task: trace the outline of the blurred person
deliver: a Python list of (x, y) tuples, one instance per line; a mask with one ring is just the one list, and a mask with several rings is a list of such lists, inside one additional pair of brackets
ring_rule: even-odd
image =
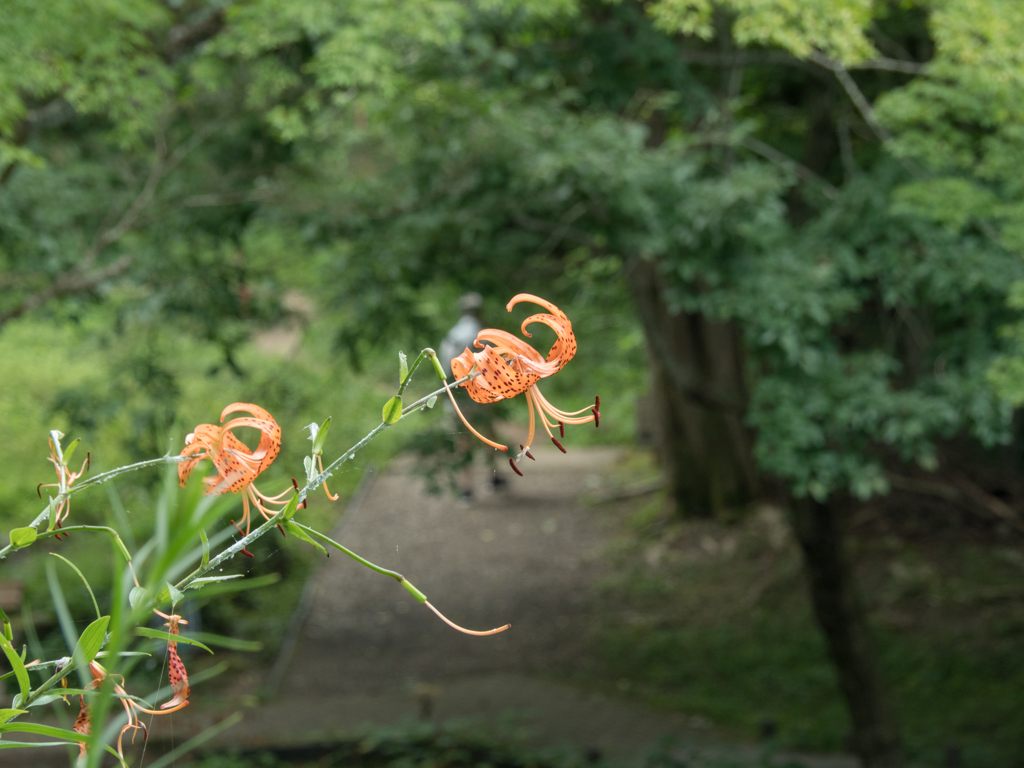
[[(497, 473), (497, 464), (495, 451), (477, 440), (465, 430), (450, 401), (445, 400), (444, 405), (446, 416), (455, 435), (455, 453), (463, 465), (456, 475), (461, 497), (469, 501), (473, 496), (473, 456), (475, 451), (484, 450), (493, 488), (497, 489), (505, 485), (506, 479)], [(462, 315), (440, 344), (439, 356), (447, 376), (452, 378), (451, 361), (467, 348), (474, 349), (473, 345), (483, 326), (479, 315), (484, 299), (479, 293), (472, 292), (461, 296), (457, 304)], [(453, 388), (454, 396), (462, 401), (459, 405), (466, 417), (472, 421), (481, 433), (491, 439), (497, 440), (494, 425), (494, 409), (471, 400), (461, 387)]]

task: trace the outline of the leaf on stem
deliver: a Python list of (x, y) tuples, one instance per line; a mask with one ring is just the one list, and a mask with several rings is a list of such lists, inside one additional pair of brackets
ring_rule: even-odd
[(384, 405), (382, 415), (384, 423), (390, 426), (396, 423), (401, 419), (403, 406), (401, 397), (394, 396)]
[(331, 417), (328, 417), (319, 427), (315, 434), (313, 441), (312, 455), (322, 455), (323, 448), (331, 423)]
[(154, 629), (146, 627), (135, 627), (134, 632), (137, 636), (150, 638), (196, 646), (212, 654), (212, 650), (201, 642), (180, 634), (174, 634), (161, 630)]
[(299, 496), (297, 494), (290, 499), (288, 504), (280, 513), (282, 520), (287, 521), (292, 518), (297, 510), (299, 502)]
[(12, 548), (16, 550), (31, 545), (37, 539), (37, 531), (31, 527), (23, 527), (11, 530), (9, 535)]
[(102, 647), (110, 617), (105, 615), (94, 621), (84, 630), (79, 638), (74, 651), (73, 657), (76, 668), (82, 669), (92, 662)]
[(168, 581), (167, 588), (171, 603), (172, 609), (179, 603), (183, 601), (184, 597), (183, 593), (170, 583)]
[(198, 585), (199, 593), (196, 597), (205, 598), (220, 594), (264, 587), (278, 582), (282, 578), (277, 572), (266, 575), (242, 580), (229, 581), (225, 583), (208, 583)]
[(63, 461), (66, 466), (69, 463), (75, 450), (81, 442), (81, 438), (77, 438), (71, 442), (67, 448), (63, 452)]
[(404, 382), (408, 376), (408, 363), (406, 355), (403, 351), (399, 351), (399, 371), (400, 375), (399, 382), (400, 386)]
[(22, 660), (6, 637), (0, 635), (0, 647), (6, 656), (17, 679), (20, 691), (19, 701), (24, 701), (28, 697), (30, 690), (30, 685), (27, 671)]
[(0, 709), (0, 726), (19, 714), (25, 714), (28, 710), (14, 709)]
[(327, 550), (312, 538), (301, 528), (293, 522), (286, 520), (284, 524), (286, 530), (294, 535), (298, 538), (310, 544), (327, 556)]
[(203, 632), (192, 633), (191, 636), (206, 643), (211, 646), (246, 652), (257, 652), (263, 649), (263, 644), (260, 642), (228, 637), (216, 634)]
[(137, 608), (149, 600), (149, 591), (140, 586), (137, 586), (132, 588), (129, 594), (129, 603), (133, 609)]

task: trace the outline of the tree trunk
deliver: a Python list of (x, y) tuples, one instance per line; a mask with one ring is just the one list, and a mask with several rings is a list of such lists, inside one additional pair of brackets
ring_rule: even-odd
[(852, 571), (844, 548), (845, 514), (838, 499), (822, 504), (810, 499), (793, 499), (793, 528), (802, 549), (806, 576), (815, 616), (823, 633), (853, 725), (853, 746), (865, 768), (894, 768), (903, 764), (897, 725), (885, 695), (870, 640), (865, 613), (856, 593)]
[(690, 516), (710, 516), (727, 509), (745, 505), (756, 497), (760, 487), (752, 454), (752, 436), (742, 422), (747, 400), (740, 333), (732, 323), (710, 320), (702, 315), (670, 312), (663, 295), (663, 283), (654, 263), (636, 258), (627, 267), (630, 288), (643, 324), (652, 363), (655, 433), (661, 459), (667, 475), (671, 496), (679, 511)]

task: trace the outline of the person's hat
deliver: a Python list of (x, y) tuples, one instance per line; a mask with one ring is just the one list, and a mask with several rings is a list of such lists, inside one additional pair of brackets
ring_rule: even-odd
[(483, 297), (478, 292), (470, 292), (459, 298), (458, 305), (459, 309), (464, 312), (469, 312), (478, 310), (482, 307), (483, 301)]

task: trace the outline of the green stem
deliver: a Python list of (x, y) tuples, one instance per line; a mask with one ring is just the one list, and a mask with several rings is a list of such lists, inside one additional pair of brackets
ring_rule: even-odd
[[(36, 540), (55, 536), (74, 531), (100, 531), (105, 532), (112, 536), (126, 562), (131, 563), (131, 556), (118, 534), (114, 529), (104, 526), (82, 525), (77, 525), (73, 526), (68, 526), (50, 531), (45, 531), (38, 534)], [(14, 546), (9, 544), (0, 550), (0, 558), (3, 558)], [(23, 547), (19, 549), (24, 549), (28, 547)]]
[(21, 704), (26, 710), (32, 703), (38, 699), (48, 690), (74, 670), (75, 666), (69, 659), (67, 664), (37, 688), (29, 693), (26, 701)]
[(404, 392), (411, 380), (416, 370), (424, 359), (428, 356), (428, 352), (434, 352), (428, 348), (420, 353), (410, 367), (406, 376), (400, 384), (397, 394), (398, 397), (402, 397)]
[(400, 583), (416, 597), (421, 603), (426, 601), (426, 596), (405, 579), (401, 574), (376, 565), (362, 557), (325, 535), (311, 528), (298, 523), (293, 520), (294, 523), (308, 534), (324, 543), (332, 546), (368, 568), (383, 575), (393, 578)]
[[(156, 459), (152, 459), (116, 468), (92, 477), (58, 494), (54, 501), (58, 504), (72, 495), (88, 487), (106, 482), (108, 480), (123, 474), (141, 469), (166, 463), (178, 463), (187, 459), (189, 457), (173, 456), (164, 456)], [(37, 528), (47, 517), (50, 511), (49, 506), (39, 514), (28, 527)]]

